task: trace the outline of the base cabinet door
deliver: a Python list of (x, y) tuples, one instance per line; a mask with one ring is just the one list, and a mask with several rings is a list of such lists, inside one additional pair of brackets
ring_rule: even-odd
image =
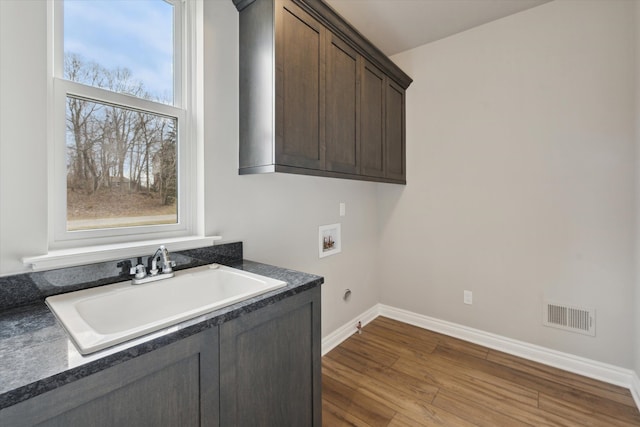
[(0, 411), (0, 426), (58, 426), (63, 427), (140, 426), (218, 426), (218, 362), (217, 329), (213, 328), (94, 374)]
[(320, 287), (293, 296), (220, 325), (220, 421), (223, 426), (249, 427), (270, 426), (321, 426), (320, 303)]

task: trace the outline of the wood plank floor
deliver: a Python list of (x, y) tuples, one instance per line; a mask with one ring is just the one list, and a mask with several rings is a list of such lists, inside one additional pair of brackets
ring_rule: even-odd
[(322, 358), (323, 425), (328, 427), (341, 426), (611, 426), (640, 426), (640, 416), (629, 390), (580, 376), (379, 316), (363, 329), (363, 334), (352, 336)]

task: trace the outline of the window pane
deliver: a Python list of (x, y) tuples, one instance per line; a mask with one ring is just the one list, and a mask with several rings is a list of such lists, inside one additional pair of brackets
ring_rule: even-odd
[(118, 92), (132, 95), (172, 105), (174, 101), (174, 62), (173, 5), (161, 0), (138, 0), (134, 1), (114, 0), (65, 0), (64, 5), (64, 78), (74, 81)]
[(177, 201), (177, 119), (166, 117), (68, 96), (66, 112), (67, 212), (67, 227), (68, 231), (162, 224), (174, 224), (178, 222)]

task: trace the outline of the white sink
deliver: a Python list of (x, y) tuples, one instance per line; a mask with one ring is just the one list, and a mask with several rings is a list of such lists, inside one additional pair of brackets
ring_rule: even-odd
[(213, 265), (177, 272), (173, 278), (137, 285), (126, 282), (109, 285), (48, 297), (45, 302), (58, 318), (72, 338), (81, 353), (88, 354), (207, 313), (223, 307), (284, 286), (286, 282), (239, 270), (224, 266)]

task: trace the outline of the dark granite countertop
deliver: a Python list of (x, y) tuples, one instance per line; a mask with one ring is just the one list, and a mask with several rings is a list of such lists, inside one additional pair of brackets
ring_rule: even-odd
[(80, 354), (64, 329), (44, 303), (43, 299), (0, 312), (0, 409), (7, 407), (156, 349), (270, 304), (322, 284), (325, 280), (319, 276), (245, 260), (228, 260), (222, 263), (239, 269), (285, 281), (287, 286), (232, 305), (144, 336), (86, 356)]

